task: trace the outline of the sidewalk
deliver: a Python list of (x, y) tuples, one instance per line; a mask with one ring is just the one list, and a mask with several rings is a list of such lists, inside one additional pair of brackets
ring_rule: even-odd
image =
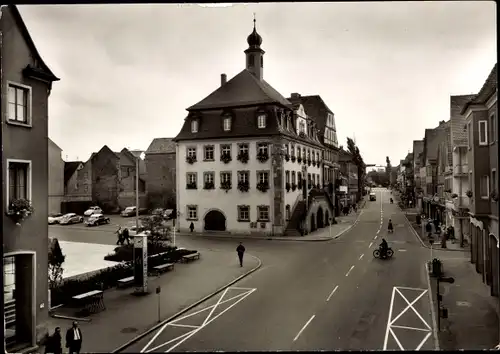
[[(444, 276), (455, 278), (454, 284), (440, 283), (440, 293), (442, 297), (442, 307), (448, 308), (448, 319), (441, 319), (441, 330), (438, 334), (441, 350), (470, 350), (493, 349), (499, 342), (498, 298), (491, 296), (489, 288), (482, 282), (481, 277), (475, 270), (474, 266), (466, 259), (447, 259), (443, 261)], [(436, 278), (430, 278), (432, 295), (437, 317), (438, 313), (437, 308)]]
[[(104, 298), (106, 310), (97, 314), (90, 316), (91, 322), (79, 321), (83, 336), (82, 352), (110, 352), (139, 335), (158, 323), (158, 296), (160, 296), (161, 320), (165, 320), (208, 295), (215, 292), (237, 278), (260, 266), (260, 260), (246, 253), (243, 267), (239, 266), (236, 252), (217, 251), (198, 249), (201, 254), (200, 260), (184, 264), (176, 264), (174, 270), (157, 277), (149, 277), (148, 282), (148, 287), (151, 294), (141, 297), (130, 295), (135, 288), (119, 289), (112, 289), (105, 291)], [(63, 346), (65, 345), (64, 338), (66, 329), (71, 326), (72, 320), (54, 318), (50, 317), (48, 326), (50, 335), (54, 332), (55, 326), (60, 326), (63, 333)], [(55, 311), (57, 315), (74, 316), (74, 309), (61, 308)], [(162, 286), (160, 295), (155, 294), (156, 286)]]
[(299, 241), (308, 242), (326, 241), (338, 238), (353, 227), (359, 216), (362, 210), (361, 208), (356, 212), (352, 212), (347, 216), (342, 216), (336, 217), (337, 224), (331, 226), (331, 238), (330, 235), (330, 226), (319, 229), (307, 235), (294, 237), (290, 236), (267, 236), (243, 234), (235, 234), (212, 232), (199, 233), (197, 232), (189, 233), (191, 232), (185, 232), (175, 233), (179, 236), (192, 236), (212, 238), (222, 238), (245, 239), (259, 239), (264, 240), (287, 241)]
[[(430, 248), (430, 244), (427, 235), (425, 231), (425, 226), (419, 225), (416, 222), (416, 217), (419, 213), (417, 208), (408, 208), (406, 209), (402, 209), (402, 211), (405, 215), (408, 221), (411, 225), (416, 234), (419, 238), (425, 247)], [(433, 233), (434, 241), (433, 248), (445, 251), (455, 251), (470, 252), (470, 246), (460, 247), (460, 242), (458, 239), (446, 241), (446, 248), (441, 248), (441, 240), (439, 236)], [(422, 236), (422, 230), (424, 227), (424, 233)], [(426, 221), (422, 219), (422, 223), (425, 223)]]

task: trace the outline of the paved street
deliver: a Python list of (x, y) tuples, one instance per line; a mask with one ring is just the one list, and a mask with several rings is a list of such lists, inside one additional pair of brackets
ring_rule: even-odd
[[(231, 288), (125, 350), (126, 352), (151, 351), (227, 351), (248, 350), (267, 351), (271, 350), (400, 349), (434, 349), (427, 279), (423, 264), (429, 255), (408, 228), (403, 215), (395, 204), (389, 204), (389, 191), (377, 190), (377, 202), (368, 202), (358, 222), (353, 228), (338, 239), (327, 242), (288, 244), (252, 240), (252, 252), (263, 260), (263, 268)], [(386, 233), (388, 218), (393, 220), (395, 233), (385, 237), (395, 252), (394, 257), (386, 261), (374, 259), (372, 253)], [(267, 259), (261, 258), (260, 252), (265, 253)], [(274, 258), (270, 254), (279, 249)]]

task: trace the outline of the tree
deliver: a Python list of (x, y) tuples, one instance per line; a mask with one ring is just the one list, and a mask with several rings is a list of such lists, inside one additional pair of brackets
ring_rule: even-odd
[(58, 286), (62, 281), (62, 277), (64, 269), (62, 266), (65, 260), (65, 256), (62, 252), (57, 238), (53, 238), (49, 243), (48, 258), (49, 270), (48, 268), (49, 276), (49, 288), (52, 289)]
[(147, 240), (152, 243), (158, 244), (164, 241), (170, 241), (170, 226), (167, 225), (167, 221), (160, 215), (155, 215), (141, 218), (142, 225), (145, 231), (150, 231), (150, 235)]
[(347, 138), (347, 147), (349, 151), (353, 157), (353, 163), (357, 166), (358, 182), (358, 192), (357, 199), (360, 200), (364, 190), (365, 182), (366, 166), (360, 153), (359, 149), (351, 138)]
[(392, 168), (391, 163), (389, 157), (390, 156), (386, 156), (386, 170), (387, 178), (389, 182), (389, 184), (392, 184), (391, 178)]

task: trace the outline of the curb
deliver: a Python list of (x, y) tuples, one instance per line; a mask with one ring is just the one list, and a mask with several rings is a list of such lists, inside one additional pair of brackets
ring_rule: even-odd
[(433, 333), (435, 349), (439, 351), (440, 350), (438, 334), (437, 327), (436, 313), (435, 308), (435, 304), (433, 299), (431, 285), (429, 272), (428, 268), (428, 264), (427, 261), (424, 265), (425, 272), (427, 279), (428, 287), (428, 291), (431, 308), (431, 314), (433, 325)]
[[(430, 249), (431, 247), (425, 243), (424, 242), (416, 231), (411, 224), (406, 215), (407, 214), (402, 211), (404, 210), (400, 208), (400, 209), (405, 217), (406, 223), (407, 221), (408, 226), (417, 239), (418, 239), (424, 248)], [(433, 248), (433, 250), (441, 251), (445, 251), (464, 252), (469, 252), (469, 250), (463, 249), (459, 249), (439, 248)]]
[(119, 353), (130, 346), (134, 344), (146, 336), (158, 329), (162, 327), (167, 323), (182, 315), (197, 306), (206, 301), (212, 297), (223, 291), (227, 288), (253, 273), (259, 269), (262, 265), (262, 262), (257, 256), (249, 255), (258, 261), (258, 265), (257, 266), (228, 283), (217, 290), (199, 300), (173, 315), (157, 324), (152, 327), (119, 347), (110, 352), (113, 353)]

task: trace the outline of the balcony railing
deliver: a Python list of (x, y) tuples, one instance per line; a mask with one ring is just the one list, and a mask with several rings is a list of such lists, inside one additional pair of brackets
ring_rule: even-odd
[(454, 200), (455, 206), (460, 207), (468, 208), (470, 205), (470, 198), (466, 196), (458, 196), (460, 197), (454, 198)]
[(462, 165), (460, 165), (454, 166), (454, 175), (457, 176), (466, 176), (468, 173), (468, 165), (466, 164)]

